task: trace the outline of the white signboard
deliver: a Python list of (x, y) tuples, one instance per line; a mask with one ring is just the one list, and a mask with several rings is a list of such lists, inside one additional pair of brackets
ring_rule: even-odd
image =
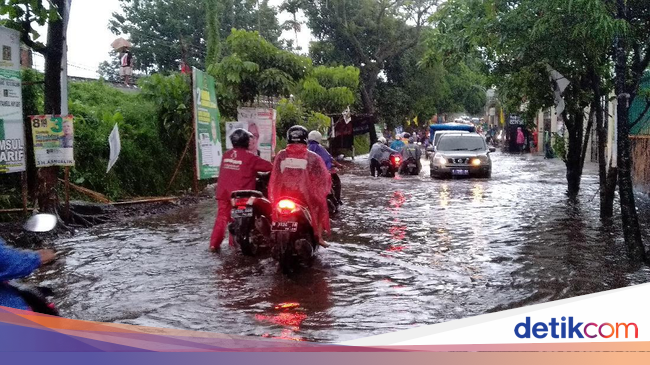
[(2, 27), (0, 27), (0, 133), (0, 173), (7, 173), (22, 172), (26, 170), (25, 155), (25, 140), (23, 120), (23, 112), (20, 65), (20, 34), (16, 31)]
[(275, 109), (252, 108), (238, 108), (238, 122), (246, 124), (248, 131), (254, 135), (256, 141), (254, 142), (258, 147), (258, 152), (259, 156), (268, 161), (272, 161), (274, 155), (276, 144), (276, 125), (277, 113)]

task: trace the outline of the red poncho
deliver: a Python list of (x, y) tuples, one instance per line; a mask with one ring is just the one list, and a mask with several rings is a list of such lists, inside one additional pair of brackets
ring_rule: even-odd
[(289, 197), (297, 200), (308, 208), (312, 216), (312, 226), (317, 235), (319, 224), (326, 232), (330, 232), (330, 224), (327, 197), (331, 190), (331, 176), (320, 156), (308, 150), (306, 145), (298, 144), (292, 144), (276, 156), (269, 186), (270, 199), (274, 204), (284, 197)]

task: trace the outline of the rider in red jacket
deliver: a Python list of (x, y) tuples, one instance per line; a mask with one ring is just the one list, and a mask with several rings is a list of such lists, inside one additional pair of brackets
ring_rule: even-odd
[[(257, 172), (270, 172), (274, 166), (271, 163), (248, 151), (250, 142), (253, 136), (247, 130), (239, 129), (232, 133), (231, 138), (233, 149), (228, 151), (224, 154), (217, 186), (216, 191), (216, 197), (218, 204), (218, 211), (210, 242), (210, 248), (213, 252), (219, 249), (226, 233), (227, 226), (231, 219), (231, 195), (234, 191), (245, 190), (254, 190), (256, 185)], [(232, 238), (229, 243), (233, 246)]]

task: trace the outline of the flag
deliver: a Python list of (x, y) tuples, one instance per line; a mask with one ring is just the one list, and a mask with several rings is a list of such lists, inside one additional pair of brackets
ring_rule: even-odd
[(413, 121), (413, 123), (416, 125), (414, 126), (419, 126), (418, 116), (416, 116)]
[(117, 123), (113, 129), (109, 137), (110, 154), (109, 165), (108, 163), (107, 173), (109, 172), (117, 161), (121, 150), (121, 144), (119, 132)]
[(550, 65), (547, 65), (547, 70), (550, 75), (550, 79), (553, 85), (554, 91), (556, 110), (556, 114), (562, 114), (566, 107), (565, 102), (562, 95), (566, 88), (570, 85), (570, 81), (557, 71), (553, 69)]

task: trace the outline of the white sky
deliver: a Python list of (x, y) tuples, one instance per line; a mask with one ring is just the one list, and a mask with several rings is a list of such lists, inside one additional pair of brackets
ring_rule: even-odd
[[(68, 30), (68, 73), (73, 76), (96, 78), (98, 65), (109, 58), (110, 44), (118, 37), (108, 30), (108, 24), (113, 12), (120, 12), (119, 0), (72, 0), (70, 19)], [(311, 35), (307, 27), (303, 24), (303, 30), (299, 35), (299, 41), (304, 53), (308, 49)], [(35, 67), (43, 70), (43, 58), (35, 53), (34, 59)], [(294, 31), (283, 32), (283, 38), (290, 39), (295, 39)], [(290, 14), (279, 14), (280, 23), (291, 18)], [(46, 42), (46, 32), (43, 28), (38, 30), (41, 35), (41, 41)], [(270, 5), (279, 6), (283, 0), (271, 0)], [(298, 20), (305, 21), (304, 17)]]

